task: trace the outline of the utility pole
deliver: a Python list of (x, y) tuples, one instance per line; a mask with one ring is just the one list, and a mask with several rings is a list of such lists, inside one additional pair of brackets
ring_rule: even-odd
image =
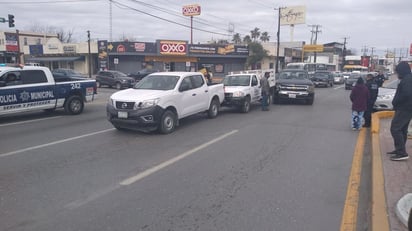
[(344, 65), (345, 67), (346, 57), (347, 52), (346, 47), (347, 39), (349, 39), (349, 37), (345, 37), (343, 38), (344, 40), (342, 55), (343, 56), (342, 61), (341, 70), (343, 70)]
[[(320, 25), (308, 25), (312, 27), (311, 33), (312, 32), (311, 40), (311, 44), (312, 44), (316, 45), (317, 43), (317, 37), (318, 33), (321, 33), (322, 31), (318, 29), (322, 26)], [(318, 52), (314, 52), (314, 63), (316, 63), (317, 53)], [(313, 40), (313, 35), (315, 35), (315, 37)]]
[(88, 29), (87, 33), (88, 39), (88, 68), (89, 78), (92, 78), (92, 73), (91, 68), (92, 70), (91, 66), (92, 68), (91, 61), (91, 54), (90, 39), (90, 32)]
[[(281, 9), (284, 7), (279, 7), (278, 9), (277, 7), (278, 13), (278, 17), (277, 34), (277, 49), (276, 58), (275, 73), (277, 74), (279, 71), (279, 55), (280, 39), (280, 25), (281, 13)], [(275, 9), (276, 11), (276, 8)]]
[(371, 52), (370, 63), (369, 67), (370, 65), (370, 71), (372, 71), (372, 68), (375, 68), (375, 66), (373, 62), (374, 62), (373, 56), (374, 54), (373, 55), (375, 47), (371, 47)]

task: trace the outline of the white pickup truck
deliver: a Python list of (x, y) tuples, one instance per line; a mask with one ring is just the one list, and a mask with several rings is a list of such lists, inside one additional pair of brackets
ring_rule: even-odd
[[(245, 113), (249, 112), (251, 104), (261, 103), (262, 98), (261, 93), (261, 89), (260, 80), (263, 76), (258, 73), (247, 73), (225, 75), (223, 82), (225, 89), (225, 99), (222, 105), (230, 107), (238, 107), (241, 112)], [(268, 80), (272, 92), (274, 89), (275, 83), (274, 85), (275, 79), (273, 75), (271, 75)]]
[(127, 129), (142, 131), (152, 131), (157, 130), (164, 134), (172, 133), (178, 125), (179, 119), (202, 112), (207, 112), (209, 118), (215, 118), (218, 114), (220, 106), (224, 99), (224, 93), (223, 84), (208, 85), (204, 76), (199, 72), (157, 72), (147, 76), (132, 88), (116, 92), (111, 96), (107, 105), (107, 118), (112, 124), (116, 128), (120, 130)]

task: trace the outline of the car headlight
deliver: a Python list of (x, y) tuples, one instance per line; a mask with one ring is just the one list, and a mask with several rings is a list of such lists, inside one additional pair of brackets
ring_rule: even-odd
[(127, 80), (123, 79), (120, 81), (124, 83), (125, 82), (127, 82)]
[(159, 103), (160, 99), (158, 98), (154, 99), (146, 100), (138, 104), (135, 104), (134, 109), (140, 109), (153, 107), (155, 106)]
[(390, 100), (394, 98), (394, 94), (388, 94), (386, 95), (378, 95), (377, 99), (382, 100)]
[(108, 99), (108, 104), (114, 107), (115, 105), (115, 101), (111, 98)]
[(240, 91), (237, 91), (233, 93), (233, 97), (244, 97), (245, 95), (245, 93)]

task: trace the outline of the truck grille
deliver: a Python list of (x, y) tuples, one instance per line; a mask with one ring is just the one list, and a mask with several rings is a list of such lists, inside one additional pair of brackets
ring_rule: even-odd
[(225, 93), (225, 97), (228, 98), (232, 97), (233, 93)]
[(280, 88), (281, 90), (296, 91), (307, 91), (308, 87), (307, 85), (281, 85)]
[(116, 101), (116, 108), (119, 109), (133, 109), (134, 107), (135, 102), (130, 102)]

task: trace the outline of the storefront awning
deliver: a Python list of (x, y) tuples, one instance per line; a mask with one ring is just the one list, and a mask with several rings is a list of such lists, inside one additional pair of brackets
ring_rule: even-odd
[(33, 57), (25, 58), (25, 61), (28, 62), (42, 62), (59, 61), (81, 61), (85, 60), (85, 57), (83, 56), (71, 56), (69, 57)]

